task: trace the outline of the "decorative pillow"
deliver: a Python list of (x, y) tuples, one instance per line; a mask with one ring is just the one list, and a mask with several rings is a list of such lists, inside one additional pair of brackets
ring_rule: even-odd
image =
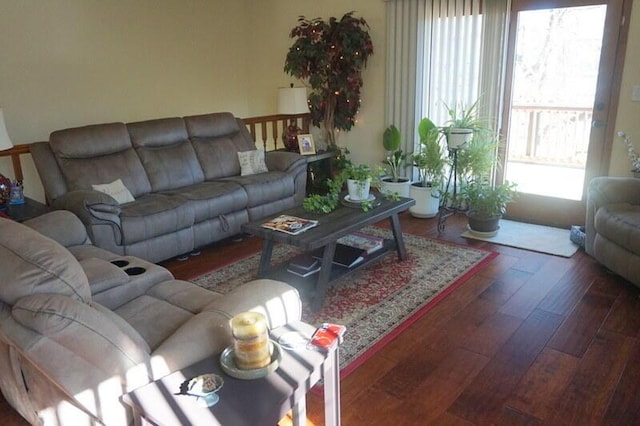
[(246, 176), (255, 174), (269, 172), (265, 162), (265, 154), (263, 150), (249, 150), (251, 151), (238, 152), (238, 158), (240, 163), (241, 169), (241, 176)]
[(135, 200), (130, 191), (126, 187), (123, 183), (121, 179), (117, 179), (117, 180), (113, 182), (108, 184), (92, 185), (93, 190), (105, 193), (112, 197), (120, 204), (131, 202)]

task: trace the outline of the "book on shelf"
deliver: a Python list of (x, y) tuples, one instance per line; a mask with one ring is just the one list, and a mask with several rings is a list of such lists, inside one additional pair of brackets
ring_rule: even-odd
[(302, 270), (307, 271), (316, 268), (319, 264), (319, 260), (315, 258), (308, 254), (303, 254), (294, 258), (289, 262), (289, 266), (294, 268), (298, 270)]
[(338, 243), (354, 247), (365, 250), (366, 254), (370, 254), (375, 252), (380, 249), (384, 247), (384, 238), (360, 232), (355, 232), (337, 239)]
[(299, 268), (290, 264), (287, 269), (288, 272), (303, 278), (307, 277), (316, 273), (320, 271), (321, 268), (319, 262), (318, 262), (316, 266), (310, 269), (305, 269)]
[[(366, 254), (365, 250), (339, 243), (337, 242), (334, 255), (333, 263), (345, 267), (350, 268), (358, 264), (363, 261)], [(322, 259), (324, 247), (313, 252), (312, 256), (318, 259)]]
[(317, 220), (313, 220), (287, 215), (280, 215), (261, 224), (262, 227), (287, 233), (292, 235), (296, 235), (316, 226), (317, 226), (318, 222)]

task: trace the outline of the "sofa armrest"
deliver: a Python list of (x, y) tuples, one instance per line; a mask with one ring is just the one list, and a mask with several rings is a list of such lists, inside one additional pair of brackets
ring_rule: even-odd
[(634, 205), (640, 204), (640, 179), (623, 177), (596, 177), (590, 181), (588, 188), (585, 231), (586, 235), (585, 242), (585, 251), (589, 254), (593, 255), (593, 244), (596, 232), (595, 227), (595, 216), (598, 209), (603, 206), (610, 204), (615, 204), (626, 203)]
[(265, 161), (268, 169), (278, 171), (290, 171), (304, 165), (306, 168), (307, 159), (303, 156), (296, 153), (283, 151), (270, 151), (265, 153)]
[(117, 201), (107, 194), (98, 191), (90, 190), (77, 190), (69, 192), (55, 200), (53, 206), (54, 208), (68, 210), (72, 212), (83, 222), (92, 241), (96, 242), (96, 227), (101, 227), (108, 226), (112, 228), (115, 245), (121, 245), (122, 237), (121, 223), (120, 218), (121, 208)]
[(24, 224), (44, 235), (52, 239), (65, 247), (87, 244), (90, 242), (86, 229), (78, 217), (71, 212), (66, 210), (56, 210), (23, 222)]

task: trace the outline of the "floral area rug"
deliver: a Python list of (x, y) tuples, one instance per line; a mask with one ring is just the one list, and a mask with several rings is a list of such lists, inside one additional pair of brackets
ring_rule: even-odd
[[(322, 310), (313, 313), (303, 302), (303, 321), (319, 326), (324, 322), (343, 324), (348, 328), (343, 343), (340, 348), (340, 368), (343, 377), (361, 364), (380, 348), (391, 340), (492, 259), (497, 253), (476, 249), (416, 236), (403, 234), (407, 251), (407, 259), (399, 262), (395, 251), (387, 254), (378, 262), (368, 266), (336, 282), (328, 292)], [(193, 279), (194, 283), (206, 288), (225, 293), (242, 284), (255, 279), (260, 257), (259, 253)], [(272, 265), (287, 261), (298, 253), (295, 248), (278, 243), (273, 250)], [(382, 228), (368, 227), (362, 231), (369, 234), (392, 238), (391, 232)]]

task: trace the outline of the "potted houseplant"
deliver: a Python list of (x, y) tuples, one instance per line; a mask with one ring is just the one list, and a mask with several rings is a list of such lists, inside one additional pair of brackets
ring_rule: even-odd
[(471, 141), (475, 133), (486, 130), (484, 122), (477, 117), (477, 108), (479, 100), (476, 100), (472, 106), (468, 108), (463, 105), (459, 108), (446, 106), (449, 116), (449, 120), (442, 129), (445, 135), (449, 149), (460, 149), (465, 147), (467, 143)]
[(386, 176), (381, 178), (380, 185), (380, 192), (385, 195), (395, 194), (404, 197), (409, 197), (410, 179), (400, 176), (401, 171), (407, 163), (408, 154), (404, 153), (401, 148), (401, 136), (400, 132), (395, 125), (391, 125), (384, 131), (383, 138), (383, 148), (387, 151), (387, 155), (383, 163), (386, 167)]
[(309, 20), (302, 16), (298, 21), (298, 25), (291, 30), (290, 37), (295, 39), (286, 56), (284, 71), (297, 78), (308, 81), (312, 91), (308, 97), (312, 124), (322, 127), (326, 143), (331, 150), (336, 147), (336, 130), (349, 131), (355, 123), (355, 117), (360, 106), (361, 97), (360, 93), (363, 83), (362, 72), (366, 66), (368, 57), (374, 52), (367, 22), (362, 18), (354, 17), (352, 11), (339, 18), (332, 17), (327, 21), (317, 18)]
[(346, 179), (348, 192), (347, 201), (360, 203), (369, 200), (371, 183), (374, 173), (368, 165), (364, 164), (356, 165), (352, 163), (348, 163), (345, 169), (345, 177)]
[(447, 159), (444, 148), (440, 142), (441, 136), (439, 130), (431, 120), (427, 118), (423, 118), (419, 124), (418, 129), (420, 140), (419, 151), (411, 156), (414, 167), (418, 170), (418, 181), (410, 184), (410, 197), (416, 201), (416, 204), (410, 208), (410, 212), (414, 217), (425, 218), (434, 217), (439, 212), (440, 196), (444, 179), (444, 171), (447, 164)]
[(481, 178), (467, 182), (462, 185), (462, 195), (468, 209), (467, 212), (469, 231), (479, 236), (486, 237), (495, 236), (499, 229), (499, 222), (506, 210), (507, 205), (514, 200), (516, 194), (515, 189), (516, 184), (507, 181), (501, 184), (496, 185), (492, 185), (489, 180)]

